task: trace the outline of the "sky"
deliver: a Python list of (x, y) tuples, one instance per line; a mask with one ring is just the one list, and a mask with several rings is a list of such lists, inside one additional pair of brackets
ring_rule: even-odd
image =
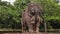
[(13, 2), (14, 4), (15, 0), (3, 0), (1, 1), (6, 1), (11, 3), (13, 6)]

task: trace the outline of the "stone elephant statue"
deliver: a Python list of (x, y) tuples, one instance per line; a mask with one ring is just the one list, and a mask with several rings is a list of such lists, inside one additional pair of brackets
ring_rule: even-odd
[[(42, 14), (41, 8), (38, 4), (34, 3), (29, 3), (27, 8), (23, 11), (22, 16), (21, 25), (22, 23), (22, 32), (28, 32), (26, 31), (33, 32), (39, 32), (39, 31), (40, 22), (41, 24), (43, 20), (41, 16)], [(27, 28), (28, 28), (28, 29), (27, 30)]]

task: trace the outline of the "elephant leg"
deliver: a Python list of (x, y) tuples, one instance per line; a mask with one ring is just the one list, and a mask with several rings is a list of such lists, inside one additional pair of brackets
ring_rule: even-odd
[(36, 25), (34, 23), (32, 27), (33, 29), (34, 34), (36, 31)]
[(36, 26), (36, 32), (39, 32), (39, 29), (40, 23), (37, 23)]
[(26, 32), (26, 27), (23, 26), (22, 28), (22, 32)]
[(22, 32), (26, 32), (26, 24), (25, 21), (22, 25)]
[(41, 22), (42, 24), (42, 17), (41, 19), (38, 15), (37, 19), (36, 30), (36, 32), (39, 32), (39, 28)]
[(28, 23), (29, 32), (33, 32), (32, 25), (31, 23)]

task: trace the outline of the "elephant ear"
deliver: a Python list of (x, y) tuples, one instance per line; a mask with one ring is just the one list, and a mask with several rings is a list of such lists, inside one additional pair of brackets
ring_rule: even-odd
[(43, 13), (41, 5), (37, 4), (38, 10), (39, 15), (42, 16)]

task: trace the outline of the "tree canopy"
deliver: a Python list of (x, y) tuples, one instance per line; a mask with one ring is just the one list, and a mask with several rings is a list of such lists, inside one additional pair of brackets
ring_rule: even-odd
[[(16, 0), (14, 3), (14, 5), (12, 5), (8, 2), (5, 1), (1, 2), (1, 0), (0, 1), (0, 27), (2, 28), (6, 28), (4, 27), (9, 28), (21, 28), (20, 24), (21, 26), (21, 15), (24, 10), (27, 6), (29, 2), (35, 2), (40, 4), (42, 8), (43, 13), (43, 17), (46, 21), (50, 21), (52, 19), (56, 20), (60, 20), (60, 5), (57, 4), (59, 3), (55, 0)], [(58, 23), (60, 23), (59, 21)]]

